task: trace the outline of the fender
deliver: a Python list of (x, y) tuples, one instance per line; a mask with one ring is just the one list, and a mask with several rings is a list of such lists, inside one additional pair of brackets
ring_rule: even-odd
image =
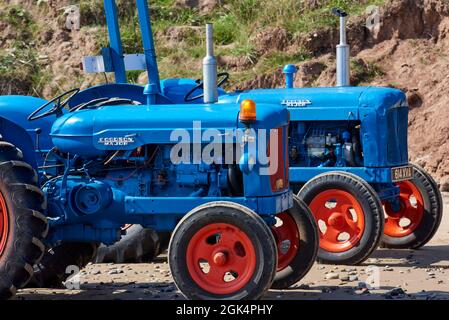
[(30, 136), (25, 129), (14, 123), (4, 118), (0, 118), (0, 133), (3, 140), (11, 143), (21, 150), (24, 156), (24, 161), (31, 165), (38, 172), (38, 166), (37, 159), (33, 142)]
[[(54, 147), (50, 137), (50, 133), (53, 122), (56, 120), (56, 116), (51, 116), (31, 122), (27, 120), (29, 115), (40, 106), (47, 102), (45, 99), (28, 96), (9, 95), (11, 96), (0, 96), (0, 133), (4, 139), (14, 144), (21, 149), (28, 163), (35, 169), (44, 161), (42, 155)], [(37, 147), (37, 137), (39, 132), (39, 152), (36, 151)]]

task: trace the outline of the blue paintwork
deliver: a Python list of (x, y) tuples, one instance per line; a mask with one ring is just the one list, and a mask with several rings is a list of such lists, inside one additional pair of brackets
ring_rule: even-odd
[[(171, 231), (186, 212), (199, 205), (214, 201), (233, 201), (254, 210), (271, 224), (275, 215), (292, 207), (293, 199), (287, 180), (282, 188), (274, 191), (270, 176), (263, 176), (258, 173), (263, 166), (258, 160), (254, 166), (247, 160), (254, 155), (247, 149), (235, 166), (227, 166), (217, 163), (207, 164), (202, 161), (175, 165), (170, 161), (170, 153), (176, 142), (169, 138), (173, 129), (183, 129), (191, 137), (209, 128), (217, 129), (214, 139), (229, 130), (245, 127), (238, 120), (239, 104), (244, 99), (253, 99), (257, 104), (257, 122), (251, 126), (256, 129), (282, 129), (285, 139), (278, 151), (285, 158), (290, 157), (290, 178), (295, 187), (323, 172), (337, 170), (355, 173), (375, 186), (382, 197), (392, 199), (398, 194), (391, 182), (390, 167), (408, 164), (407, 145), (407, 108), (404, 94), (397, 90), (386, 88), (333, 88), (293, 89), (294, 69), (290, 66), (285, 69), (288, 89), (253, 90), (230, 93), (219, 90), (220, 98), (218, 104), (184, 103), (184, 97), (197, 83), (190, 79), (169, 79), (160, 81), (151, 29), (147, 0), (136, 0), (150, 82), (146, 87), (127, 84), (115, 1), (104, 0), (110, 40), (110, 47), (103, 50), (106, 70), (115, 72), (116, 83), (98, 86), (80, 92), (70, 103), (70, 108), (100, 98), (127, 98), (140, 104), (96, 107), (65, 114), (57, 119), (48, 117), (43, 125), (47, 131), (52, 122), (51, 141), (45, 140), (47, 150), (54, 145), (63, 153), (51, 153), (53, 158), (64, 164), (64, 172), (58, 172), (42, 186), (48, 201), (48, 214), (51, 226), (49, 242), (66, 241), (90, 241), (112, 243), (118, 240), (120, 226), (126, 223), (136, 223), (162, 231)], [(23, 107), (23, 113), (15, 119), (3, 121), (12, 133), (25, 129), (29, 131), (40, 123), (27, 124), (24, 120), (28, 114), (45, 101), (16, 96), (3, 104), (13, 108)], [(336, 137), (333, 154), (312, 155), (303, 142), (311, 131)], [(342, 147), (355, 136), (345, 128), (349, 125), (361, 125), (360, 136), (364, 159), (351, 159), (360, 165), (350, 167)], [(230, 181), (241, 175), (242, 186), (241, 191)], [(201, 121), (202, 129), (193, 130), (193, 121)], [(33, 146), (24, 146), (28, 155), (35, 151)], [(110, 145), (108, 141), (122, 141), (127, 143), (119, 145)], [(202, 140), (201, 151), (210, 140)], [(231, 143), (239, 144), (242, 140), (234, 139)], [(28, 132), (29, 141), (34, 142), (32, 135)], [(288, 169), (283, 166), (284, 179)], [(16, 114), (11, 109), (4, 114)], [(286, 141), (290, 132), (290, 146)], [(288, 130), (289, 118), (292, 122)]]
[(289, 64), (284, 67), (283, 72), (285, 74), (286, 80), (286, 88), (290, 89), (294, 88), (294, 81), (295, 75), (298, 71), (297, 67), (294, 65)]
[[(217, 129), (223, 134), (226, 129), (235, 129), (238, 122), (239, 103), (227, 104), (205, 105), (190, 105), (187, 113), (185, 105), (170, 105), (112, 106), (66, 114), (55, 121), (51, 134), (54, 144), (63, 152), (70, 152), (87, 158), (104, 155), (106, 151), (115, 150), (115, 147), (111, 147), (101, 143), (102, 139), (114, 137), (133, 137), (133, 142), (121, 147), (122, 150), (132, 150), (143, 145), (151, 143), (173, 143), (171, 136), (173, 130), (184, 129), (192, 135), (194, 121), (201, 121), (201, 132), (210, 129)], [(288, 126), (288, 112), (281, 106), (258, 104), (258, 121), (254, 124), (254, 129), (267, 129)], [(126, 115), (126, 125), (123, 124)]]
[[(38, 120), (34, 122), (28, 122), (27, 117), (40, 106), (48, 101), (39, 98), (23, 96), (0, 96), (0, 132), (4, 140), (8, 141), (12, 143), (22, 150), (25, 160), (37, 170), (39, 165), (43, 164), (43, 157), (53, 146), (50, 136), (51, 125), (56, 118), (55, 116)], [(38, 131), (41, 132), (38, 139)]]
[[(104, 0), (105, 8), (111, 46), (102, 50), (106, 72), (115, 72), (115, 83), (97, 86), (81, 91), (68, 104), (69, 109), (99, 98), (117, 98), (128, 99), (132, 102), (100, 107), (95, 105), (79, 111), (66, 112), (58, 118), (50, 117), (39, 122), (27, 123), (26, 117), (46, 101), (27, 97), (4, 98), (5, 114), (15, 117), (14, 130), (7, 126), (8, 138), (13, 140), (12, 134), (20, 130), (29, 137), (30, 144), (24, 147), (32, 162), (41, 157), (31, 145), (34, 141), (30, 130), (41, 125), (45, 128), (45, 147), (51, 164), (58, 163), (64, 167), (46, 173), (52, 176), (42, 182), (42, 188), (47, 197), (48, 207), (46, 212), (51, 226), (48, 241), (49, 245), (62, 241), (79, 241), (112, 243), (120, 239), (120, 228), (123, 224), (135, 223), (161, 231), (171, 231), (185, 214), (197, 206), (214, 201), (231, 201), (246, 206), (260, 215), (271, 225), (275, 222), (274, 216), (293, 207), (293, 195), (286, 178), (287, 170), (281, 163), (279, 170), (283, 180), (280, 187), (272, 187), (277, 183), (269, 176), (261, 175), (258, 170), (269, 166), (256, 157), (258, 149), (250, 150), (246, 147), (240, 160), (236, 158), (234, 166), (221, 165), (219, 156), (215, 154), (213, 163), (205, 163), (201, 158), (197, 161), (189, 155), (190, 163), (173, 164), (169, 155), (179, 140), (169, 137), (174, 129), (182, 129), (190, 138), (198, 136), (207, 129), (214, 129), (214, 135), (200, 138), (199, 151), (205, 151), (208, 143), (246, 126), (238, 121), (239, 103), (233, 102), (205, 105), (200, 102), (184, 103), (184, 96), (199, 83), (191, 79), (167, 79), (160, 82), (150, 21), (148, 4), (146, 0), (136, 0), (150, 82), (145, 86), (127, 84), (119, 26), (115, 1)], [(289, 113), (284, 106), (268, 103), (259, 103), (257, 107), (257, 121), (251, 124), (252, 129), (276, 129), (283, 131), (284, 142), (279, 146), (278, 153), (285, 160), (288, 156), (287, 144)], [(240, 145), (244, 136), (238, 136), (226, 141), (229, 145)], [(201, 121), (201, 130), (193, 127), (195, 121)], [(264, 138), (268, 140), (271, 133), (267, 130)], [(255, 164), (249, 164), (249, 158), (256, 160)], [(247, 168), (243, 174), (238, 167)], [(21, 114), (14, 112), (21, 107)], [(226, 94), (220, 88), (219, 94)], [(20, 140), (28, 140), (21, 136)]]
[(147, 104), (150, 105), (156, 103), (157, 95), (161, 95), (161, 88), (158, 68), (155, 49), (154, 40), (152, 34), (152, 30), (149, 9), (148, 5), (147, 0), (137, 0), (137, 7), (139, 15), (139, 20), (142, 37), (142, 39), (147, 68), (151, 72), (148, 72), (148, 76), (149, 82), (145, 89), (145, 93), (148, 97)]
[(109, 51), (103, 51), (103, 57), (105, 61), (111, 61), (113, 70), (114, 70), (116, 83), (125, 83), (127, 82), (125, 66), (123, 58), (124, 51), (121, 39), (119, 23), (118, 19), (117, 8), (115, 4), (115, 0), (104, 0), (104, 6), (107, 23), (108, 31), (110, 42), (110, 46)]
[[(407, 131), (408, 127), (408, 107), (405, 94), (399, 90), (388, 88), (362, 87), (334, 87), (330, 88), (311, 88), (254, 90), (242, 91), (221, 95), (220, 102), (239, 102), (245, 99), (252, 99), (257, 102), (288, 105), (291, 116), (290, 133), (290, 180), (296, 190), (302, 185), (319, 174), (332, 171), (342, 171), (354, 173), (373, 185), (382, 199), (391, 199), (397, 196), (398, 189), (393, 186), (391, 176), (391, 168), (408, 165)], [(334, 144), (335, 160), (330, 161), (328, 157), (311, 157), (307, 149), (305, 139), (313, 134), (323, 137), (330, 134), (340, 142)], [(353, 126), (360, 125), (359, 139), (363, 148), (363, 159), (355, 159), (356, 165), (350, 165), (344, 157), (344, 143), (353, 137), (347, 129), (349, 123)], [(285, 67), (287, 71), (292, 72), (291, 68)], [(287, 77), (287, 87), (291, 86)], [(397, 193), (388, 192), (393, 190)]]

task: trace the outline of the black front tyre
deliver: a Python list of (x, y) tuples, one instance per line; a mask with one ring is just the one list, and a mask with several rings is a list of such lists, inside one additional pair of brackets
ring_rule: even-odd
[(213, 202), (196, 208), (184, 217), (179, 223), (173, 234), (169, 248), (169, 264), (175, 283), (181, 292), (189, 299), (211, 300), (215, 299), (250, 300), (259, 298), (271, 287), (276, 271), (277, 263), (277, 253), (274, 238), (268, 225), (256, 214), (246, 207), (230, 202)]
[(37, 186), (37, 175), (31, 166), (22, 161), (22, 153), (12, 145), (1, 141), (0, 146), (0, 271), (0, 299), (7, 299), (13, 296), (17, 289), (23, 288), (30, 279), (33, 273), (33, 265), (41, 260), (44, 250), (43, 239), (47, 236), (48, 229), (47, 218), (43, 215), (46, 205), (45, 196)]
[(318, 224), (320, 237), (320, 248), (318, 254), (318, 260), (323, 263), (333, 264), (356, 265), (361, 263), (367, 259), (379, 245), (383, 232), (384, 221), (382, 204), (374, 189), (365, 181), (356, 175), (344, 172), (330, 172), (316, 177), (304, 185), (299, 195), (310, 208)]
[(277, 216), (278, 223), (272, 229), (278, 248), (278, 269), (272, 287), (274, 289), (285, 289), (301, 280), (309, 271), (315, 262), (319, 246), (319, 238), (317, 225), (312, 213), (305, 203), (299, 197), (294, 196), (294, 206), (288, 211)]
[(389, 203), (384, 202), (384, 206), (386, 215), (384, 235), (382, 239), (382, 246), (387, 248), (406, 249), (419, 249), (429, 242), (433, 237), (440, 226), (443, 214), (443, 200), (439, 188), (434, 180), (424, 169), (417, 165), (414, 165), (414, 179), (398, 183), (400, 190), (400, 210), (394, 210)]

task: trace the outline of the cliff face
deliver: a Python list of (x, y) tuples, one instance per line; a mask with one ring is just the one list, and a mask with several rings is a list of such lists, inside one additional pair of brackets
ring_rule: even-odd
[[(326, 13), (335, 1), (304, 1), (280, 0), (275, 2), (263, 0), (265, 6), (258, 6), (259, 2), (250, 0), (208, 1), (155, 0), (151, 2), (155, 20), (155, 33), (162, 77), (183, 76), (196, 78), (201, 76), (201, 58), (204, 54), (204, 45), (202, 23), (212, 20), (216, 26), (217, 40), (220, 68), (231, 72), (233, 80), (230, 88), (276, 87), (283, 84), (282, 66), (286, 63), (296, 63), (300, 70), (296, 80), (296, 86), (325, 86), (335, 84), (335, 46), (338, 41), (337, 21)], [(411, 107), (409, 144), (411, 160), (423, 166), (437, 178), (443, 190), (449, 191), (449, 78), (449, 63), (449, 0), (417, 0), (355, 1), (349, 0), (344, 2), (348, 9), (356, 13), (349, 21), (348, 36), (352, 49), (352, 83), (358, 85), (377, 85), (397, 87), (407, 92)], [(0, 94), (29, 94), (50, 97), (61, 91), (80, 86), (85, 87), (104, 82), (104, 75), (84, 75), (80, 67), (81, 57), (97, 53), (107, 40), (102, 14), (101, 1), (87, 0), (76, 1), (32, 0), (2, 0), (0, 4)], [(117, 0), (125, 27), (123, 31), (125, 48), (128, 52), (140, 51), (139, 38), (128, 0)], [(76, 3), (81, 7), (81, 30), (71, 31), (66, 29), (67, 4)], [(370, 19), (364, 9), (371, 4), (380, 4), (380, 24), (374, 29), (365, 28)], [(145, 82), (146, 74), (131, 73), (130, 77), (135, 81)]]

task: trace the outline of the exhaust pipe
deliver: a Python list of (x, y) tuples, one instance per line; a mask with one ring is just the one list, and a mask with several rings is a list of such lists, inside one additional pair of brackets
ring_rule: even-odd
[(347, 42), (346, 25), (346, 21), (348, 14), (344, 11), (335, 7), (332, 11), (334, 14), (340, 17), (340, 43), (337, 47), (337, 87), (343, 87), (350, 86), (350, 47)]
[(208, 23), (206, 26), (206, 40), (207, 52), (206, 56), (203, 60), (203, 72), (204, 94), (204, 103), (216, 103), (218, 100), (217, 71), (217, 61), (214, 55), (213, 25), (214, 24)]

